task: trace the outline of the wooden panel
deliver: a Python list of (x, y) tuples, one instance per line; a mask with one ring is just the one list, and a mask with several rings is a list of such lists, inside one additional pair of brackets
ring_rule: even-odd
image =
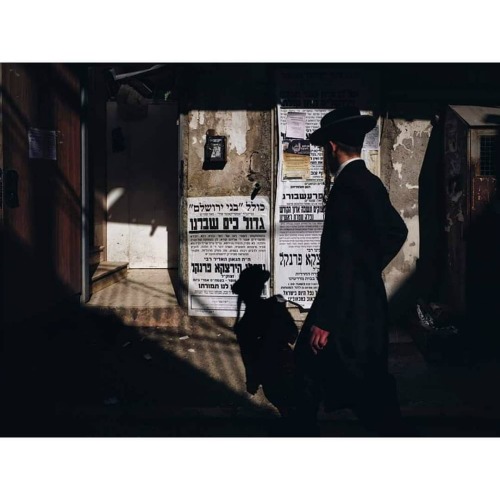
[(89, 181), (92, 188), (89, 192), (91, 212), (89, 219), (90, 239), (91, 248), (95, 249), (103, 247), (102, 251), (98, 253), (100, 261), (106, 261), (106, 246), (106, 161), (107, 157), (106, 132), (106, 105), (107, 97), (104, 73), (105, 69), (100, 67), (91, 68), (88, 77), (88, 140), (89, 162)]
[(56, 198), (54, 214), (55, 216), (54, 241), (56, 249), (55, 264), (57, 275), (69, 289), (70, 293), (76, 294), (81, 292), (81, 158), (80, 117), (80, 87), (78, 75), (68, 65), (50, 65), (50, 71), (51, 84), (55, 87), (53, 93), (55, 116), (55, 124), (60, 136), (58, 145), (57, 178), (54, 191)]
[[(7, 320), (14, 321), (48, 309), (64, 299), (81, 293), (81, 267), (80, 110), (79, 79), (74, 69), (67, 65), (55, 64), (5, 64), (2, 69), (4, 168), (16, 170), (19, 175), (19, 207), (4, 209), (5, 240), (4, 257), (5, 271), (4, 292)], [(29, 127), (57, 131), (57, 161), (29, 158), (28, 137)]]

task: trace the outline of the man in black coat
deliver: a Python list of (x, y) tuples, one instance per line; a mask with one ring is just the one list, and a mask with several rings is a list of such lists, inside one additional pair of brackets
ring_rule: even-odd
[[(316, 419), (319, 406), (323, 400), (326, 411), (350, 407), (365, 426), (377, 435), (400, 435), (402, 431), (398, 398), (394, 379), (388, 372), (388, 352), (387, 297), (381, 273), (402, 247), (408, 232), (403, 220), (391, 204), (387, 192), (380, 179), (369, 171), (360, 156), (365, 134), (375, 126), (376, 120), (368, 115), (361, 115), (357, 108), (348, 107), (337, 109), (325, 115), (321, 121), (321, 127), (310, 136), (310, 143), (324, 147), (327, 201), (320, 251), (319, 289), (298, 339), (295, 349), (297, 384), (299, 434), (304, 435), (319, 435)], [(334, 176), (333, 186), (328, 194), (330, 175)]]

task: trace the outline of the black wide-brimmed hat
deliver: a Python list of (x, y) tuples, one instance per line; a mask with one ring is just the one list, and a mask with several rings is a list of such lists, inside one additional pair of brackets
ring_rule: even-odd
[(331, 140), (340, 142), (346, 145), (356, 147), (362, 147), (366, 133), (373, 129), (376, 124), (376, 119), (370, 115), (362, 115), (359, 109), (353, 106), (346, 106), (334, 110), (326, 114), (320, 121), (320, 128), (313, 132), (309, 137), (311, 144), (319, 146), (323, 146)]
[(243, 294), (247, 294), (257, 290), (260, 293), (265, 284), (270, 277), (269, 271), (265, 270), (259, 265), (251, 265), (242, 271), (238, 280), (232, 285), (232, 292), (238, 295)]

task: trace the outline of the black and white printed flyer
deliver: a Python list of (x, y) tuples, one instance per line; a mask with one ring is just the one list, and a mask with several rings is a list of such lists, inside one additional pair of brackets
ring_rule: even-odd
[[(251, 265), (260, 265), (265, 269), (270, 270), (270, 213), (268, 197), (258, 197), (252, 200), (247, 196), (234, 196), (230, 197), (196, 197), (188, 198), (188, 251), (189, 280), (188, 287), (189, 315), (202, 316), (236, 317), (237, 297), (231, 292), (231, 287), (238, 279), (242, 270)], [(269, 297), (269, 283), (266, 284), (263, 296)]]

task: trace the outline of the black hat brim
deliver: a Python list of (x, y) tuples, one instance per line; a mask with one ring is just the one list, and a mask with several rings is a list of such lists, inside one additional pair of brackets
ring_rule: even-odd
[(335, 134), (340, 131), (345, 130), (345, 127), (349, 127), (354, 128), (362, 134), (366, 134), (375, 127), (377, 121), (372, 115), (360, 115), (341, 119), (340, 119), (316, 130), (309, 137), (310, 143), (317, 146), (324, 146), (330, 140), (335, 140)]
[(253, 287), (257, 285), (263, 287), (265, 283), (269, 280), (270, 276), (270, 272), (266, 270), (260, 270), (260, 272), (251, 276), (244, 274), (232, 285), (231, 289), (233, 293), (238, 295), (246, 290), (250, 287)]

